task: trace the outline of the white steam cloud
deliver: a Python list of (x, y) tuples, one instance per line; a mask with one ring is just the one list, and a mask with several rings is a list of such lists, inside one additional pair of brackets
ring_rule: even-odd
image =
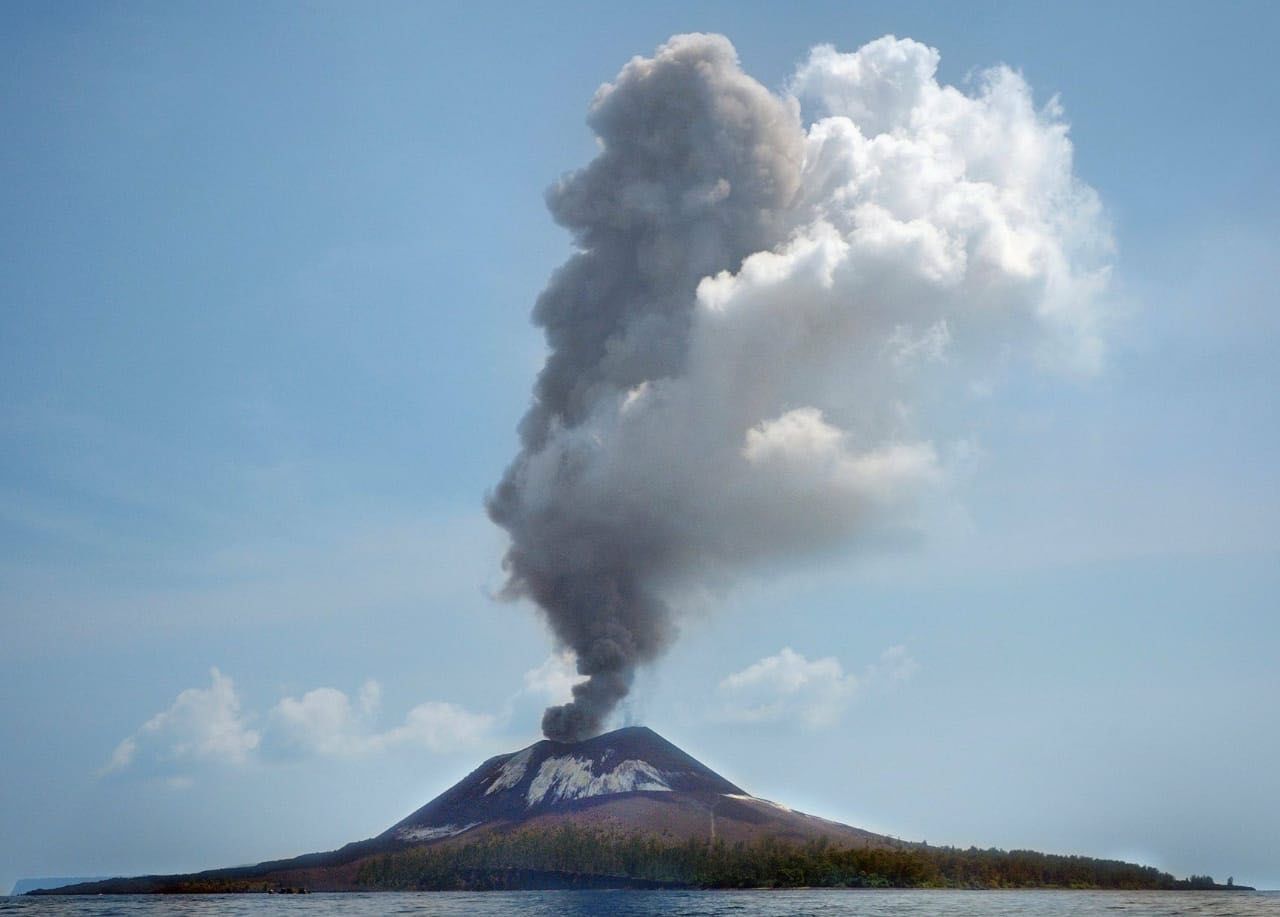
[(547, 709), (542, 728), (550, 738), (573, 741), (596, 733), (628, 690), (637, 666), (654, 660), (676, 635), (680, 587), (754, 562), (813, 551), (907, 525), (912, 499), (947, 475), (935, 419), (1012, 363), (1079, 373), (1093, 371), (1101, 358), (1110, 239), (1095, 194), (1073, 175), (1071, 143), (1056, 100), (1037, 110), (1025, 80), (1004, 66), (982, 74), (969, 94), (936, 81), (939, 52), (913, 41), (884, 37), (849, 55), (817, 47), (778, 96), (741, 71), (732, 45), (720, 35), (683, 35), (629, 64), (595, 95), (588, 120), (601, 142), (597, 158), (553, 187), (547, 197), (555, 218), (573, 233), (578, 250), (555, 274), (533, 310), (551, 348), (521, 430), (522, 448), (489, 500), (490, 515), (510, 533), (507, 594), (532, 598), (586, 679), (572, 686), (573, 701)]
[(836, 723), (849, 705), (861, 694), (873, 689), (886, 690), (911, 679), (919, 667), (903, 645), (885, 649), (875, 664), (867, 666), (861, 675), (846, 672), (838, 659), (829, 657), (812, 660), (788, 647), (722, 679), (717, 692), (725, 702), (720, 714), (725, 720), (752, 723), (773, 722), (798, 723), (809, 728), (827, 727)]
[(381, 704), (381, 685), (370, 678), (354, 698), (334, 687), (318, 687), (298, 697), (284, 697), (275, 704), (264, 719), (244, 710), (233, 680), (214, 667), (209, 688), (190, 688), (181, 692), (170, 707), (152, 717), (117, 745), (98, 773), (100, 777), (133, 769), (152, 774), (167, 774), (169, 785), (179, 787), (191, 785), (189, 773), (175, 773), (213, 766), (239, 767), (266, 760), (359, 756), (418, 749), (438, 752), (479, 744), (488, 738), (498, 718), (489, 714), (473, 712), (452, 703), (428, 700), (407, 711), (402, 723), (383, 730), (376, 727)]
[(203, 762), (244, 764), (260, 745), (261, 733), (251, 727), (241, 709), (241, 702), (233, 680), (215, 667), (210, 670), (211, 685), (207, 688), (190, 688), (181, 692), (170, 707), (147, 720), (136, 732), (119, 743), (105, 766), (99, 771), (99, 775), (121, 771), (134, 764), (142, 747), (152, 750), (154, 756), (174, 763), (189, 764)]

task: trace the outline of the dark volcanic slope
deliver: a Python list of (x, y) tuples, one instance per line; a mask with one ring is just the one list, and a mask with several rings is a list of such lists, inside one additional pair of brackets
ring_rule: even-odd
[(646, 727), (631, 727), (572, 744), (543, 740), (518, 752), (489, 759), (462, 781), (385, 832), (381, 837), (405, 841), (436, 839), (461, 833), (472, 826), (495, 822), (519, 822), (545, 814), (582, 808), (583, 803), (621, 794), (642, 793), (646, 794), (675, 793), (707, 799), (727, 795), (744, 796), (743, 791)]

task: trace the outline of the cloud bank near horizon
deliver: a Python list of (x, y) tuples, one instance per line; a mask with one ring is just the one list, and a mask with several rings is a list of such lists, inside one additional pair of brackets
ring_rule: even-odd
[(551, 347), (520, 429), (521, 449), (488, 501), (489, 514), (510, 535), (505, 596), (533, 600), (582, 675), (569, 703), (547, 708), (542, 725), (547, 737), (573, 741), (600, 731), (642, 665), (657, 659), (678, 634), (681, 590), (730, 578), (746, 567), (894, 536), (910, 529), (917, 498), (944, 483), (969, 449), (954, 423), (966, 402), (1018, 369), (1091, 374), (1102, 362), (1111, 239), (1096, 194), (1074, 176), (1068, 129), (1056, 99), (1037, 109), (1024, 78), (1003, 65), (980, 74), (969, 93), (936, 81), (939, 52), (918, 42), (886, 36), (850, 54), (817, 46), (778, 95), (742, 72), (733, 46), (722, 35), (675, 36), (650, 58), (636, 57), (592, 99), (588, 120), (601, 145), (597, 158), (547, 192), (552, 216), (572, 233), (577, 251), (556, 271), (532, 313)]
[(117, 745), (98, 775), (103, 776), (135, 770), (149, 776), (164, 775), (175, 788), (189, 785), (191, 773), (210, 767), (240, 767), (254, 762), (353, 757), (416, 749), (436, 753), (459, 748), (473, 748), (489, 737), (500, 717), (487, 713), (474, 712), (452, 703), (431, 700), (412, 707), (398, 725), (379, 729), (382, 688), (376, 680), (368, 679), (354, 696), (332, 687), (318, 687), (297, 697), (285, 696), (262, 715), (245, 711), (233, 680), (214, 666), (209, 687), (184, 689), (167, 709), (155, 715)]
[(807, 729), (818, 729), (836, 724), (850, 704), (870, 691), (890, 689), (911, 680), (920, 666), (903, 645), (894, 645), (883, 651), (876, 663), (870, 664), (859, 674), (846, 672), (839, 659), (830, 656), (811, 660), (789, 646), (723, 678), (716, 689), (722, 703), (719, 715), (724, 721), (748, 723), (798, 723)]
[[(523, 726), (532, 704), (562, 704), (572, 700), (574, 686), (582, 682), (571, 652), (556, 652), (523, 674), (522, 683), (495, 712), (475, 711), (444, 701), (427, 701), (413, 706), (396, 725), (383, 725), (382, 685), (369, 678), (352, 694), (327, 685), (281, 699), (261, 713), (247, 708), (233, 678), (212, 666), (208, 686), (183, 689), (167, 708), (157, 713), (116, 745), (96, 777), (132, 775), (159, 779), (172, 788), (181, 790), (193, 785), (196, 776), (215, 770), (242, 770), (247, 767), (324, 759), (350, 759), (409, 752), (440, 754), (528, 738)], [(720, 680), (716, 689), (723, 704), (710, 718), (724, 722), (798, 721), (808, 729), (834, 725), (851, 702), (867, 691), (907, 681), (919, 667), (903, 646), (893, 646), (859, 674), (846, 673), (840, 661), (831, 656), (811, 661), (788, 647)]]

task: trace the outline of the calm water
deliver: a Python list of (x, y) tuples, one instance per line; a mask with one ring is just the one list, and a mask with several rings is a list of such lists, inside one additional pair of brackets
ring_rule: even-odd
[(787, 917), (809, 915), (849, 915), (875, 917), (882, 915), (956, 915), (960, 917), (998, 917), (1002, 915), (1032, 915), (1036, 917), (1090, 917), (1164, 917), (1168, 915), (1217, 915), (1224, 917), (1280, 916), (1280, 893), (1205, 893), (1029, 891), (802, 890), (795, 891), (701, 892), (586, 891), (574, 892), (402, 893), (288, 896), (244, 895), (214, 896), (147, 896), (39, 898), (0, 898), (0, 915), (123, 917), (159, 915), (354, 915), (441, 915), (445, 917), (488, 917), (616, 914), (621, 915), (686, 915), (690, 917)]

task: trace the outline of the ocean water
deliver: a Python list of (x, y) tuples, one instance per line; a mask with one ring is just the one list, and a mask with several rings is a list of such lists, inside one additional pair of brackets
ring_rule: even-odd
[(1038, 917), (1171, 917), (1175, 915), (1212, 915), (1216, 917), (1280, 916), (1280, 892), (1261, 893), (899, 890), (788, 890), (784, 891), (563, 891), (527, 892), (316, 894), (300, 896), (252, 895), (139, 896), (0, 898), (0, 915), (91, 917), (147, 917), (163, 915), (285, 915), (375, 917), (385, 915), (439, 915), (443, 917), (481, 917), (587, 915), (731, 917), (886, 917), (890, 915), (956, 915), (960, 917), (1000, 917), (1005, 914)]

